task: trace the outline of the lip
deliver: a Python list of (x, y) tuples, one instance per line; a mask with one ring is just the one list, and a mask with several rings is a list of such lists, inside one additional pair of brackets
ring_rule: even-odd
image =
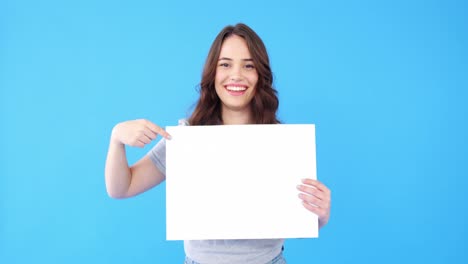
[[(240, 96), (244, 94), (248, 90), (248, 86), (243, 84), (235, 83), (230, 83), (225, 85), (224, 86), (224, 87), (229, 94), (233, 96)], [(246, 88), (243, 90), (229, 90), (228, 88), (229, 86), (233, 87)]]

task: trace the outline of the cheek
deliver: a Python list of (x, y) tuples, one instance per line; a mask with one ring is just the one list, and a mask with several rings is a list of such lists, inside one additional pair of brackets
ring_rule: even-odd
[(250, 77), (249, 75), (249, 81), (251, 85), (256, 87), (256, 86), (258, 82), (258, 76), (256, 72), (254, 75), (253, 73)]
[(221, 71), (217, 71), (215, 75), (215, 82), (219, 83), (224, 81), (225, 77), (226, 79), (226, 74)]
[(218, 95), (219, 95), (220, 92), (223, 88), (223, 80), (221, 76), (217, 75), (215, 77), (215, 81), (214, 86), (215, 84), (215, 90)]
[(218, 96), (219, 96), (221, 91), (224, 89), (223, 86), (223, 77), (219, 74), (217, 73), (215, 77), (215, 81), (214, 86), (215, 84), (215, 90)]

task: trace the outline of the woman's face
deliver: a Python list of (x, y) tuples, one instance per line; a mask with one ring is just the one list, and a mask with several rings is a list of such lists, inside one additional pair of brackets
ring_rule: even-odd
[(216, 70), (215, 85), (216, 92), (222, 103), (223, 111), (229, 110), (236, 111), (250, 111), (250, 103), (255, 94), (256, 85), (258, 80), (258, 75), (250, 53), (245, 40), (241, 36), (233, 35), (224, 40), (221, 49)]

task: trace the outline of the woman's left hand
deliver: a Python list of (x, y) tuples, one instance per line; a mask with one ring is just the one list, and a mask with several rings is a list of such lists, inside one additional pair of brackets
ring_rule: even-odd
[(302, 184), (297, 186), (297, 188), (300, 192), (299, 197), (302, 201), (303, 205), (305, 208), (318, 216), (319, 224), (319, 228), (320, 228), (327, 224), (330, 215), (331, 197), (331, 192), (325, 185), (320, 182), (316, 180), (310, 179), (303, 179)]

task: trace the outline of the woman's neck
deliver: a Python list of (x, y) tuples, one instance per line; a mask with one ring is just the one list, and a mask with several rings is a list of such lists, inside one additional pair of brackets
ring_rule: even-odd
[(230, 109), (222, 108), (222, 120), (224, 125), (237, 125), (248, 124), (252, 124), (254, 123), (252, 119), (251, 111), (250, 109), (246, 109), (240, 110), (239, 111)]

